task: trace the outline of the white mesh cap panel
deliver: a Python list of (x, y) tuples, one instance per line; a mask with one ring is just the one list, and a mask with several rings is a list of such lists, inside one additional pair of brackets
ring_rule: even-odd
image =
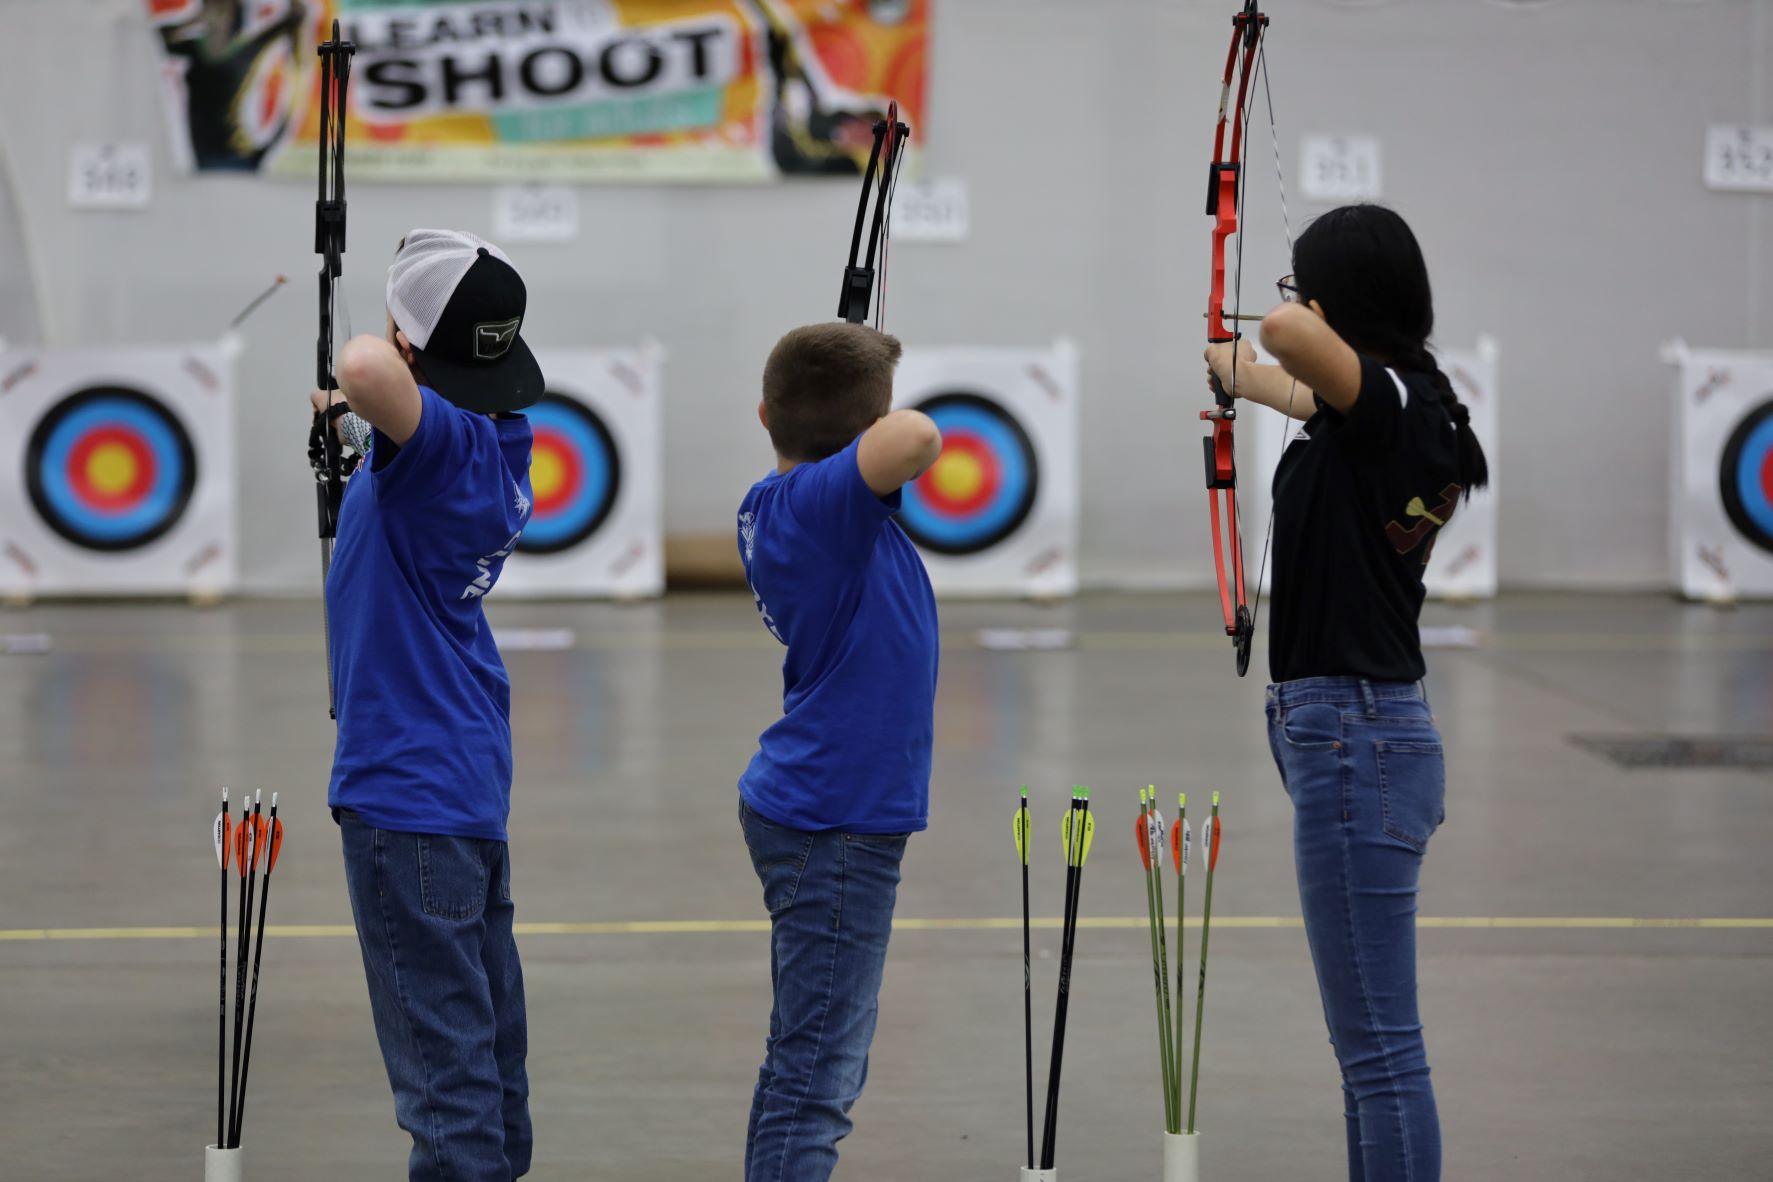
[(483, 247), (494, 257), (509, 264), (510, 260), (499, 248), (468, 232), (450, 230), (416, 229), (409, 233), (389, 270), (385, 301), (397, 327), (404, 332), (414, 349), (425, 349), (455, 290)]

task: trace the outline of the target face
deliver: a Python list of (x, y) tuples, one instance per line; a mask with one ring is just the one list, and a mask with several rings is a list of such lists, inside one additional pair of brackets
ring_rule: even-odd
[(613, 436), (599, 414), (577, 400), (551, 391), (525, 412), (531, 423), (534, 437), (530, 471), (534, 512), (518, 544), (519, 552), (552, 554), (583, 543), (603, 525), (615, 505), (621, 486), (621, 464)]
[(965, 556), (987, 550), (1010, 536), (1024, 523), (1034, 506), (1039, 484), (1039, 464), (1027, 432), (1010, 412), (991, 398), (969, 393), (944, 393), (928, 399), (915, 407), (932, 418), (943, 435), (943, 451), (933, 467), (905, 490), (899, 521), (915, 544), (933, 553)]
[(1773, 400), (1754, 410), (1737, 425), (1725, 447), (1720, 468), (1720, 492), (1727, 515), (1744, 537), (1764, 551), (1773, 554)]
[(197, 465), (191, 438), (176, 417), (161, 402), (137, 390), (109, 386), (84, 389), (58, 402), (46, 413), (28, 438), (25, 461), (28, 496), (45, 523), (63, 539), (86, 549), (111, 553), (143, 547), (169, 532), (184, 515), (196, 483)]

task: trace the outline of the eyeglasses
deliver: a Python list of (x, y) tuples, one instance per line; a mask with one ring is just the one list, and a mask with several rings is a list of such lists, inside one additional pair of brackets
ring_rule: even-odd
[(1276, 285), (1282, 301), (1288, 303), (1298, 303), (1302, 301), (1300, 289), (1294, 282), (1295, 278), (1294, 274), (1288, 274), (1279, 280)]

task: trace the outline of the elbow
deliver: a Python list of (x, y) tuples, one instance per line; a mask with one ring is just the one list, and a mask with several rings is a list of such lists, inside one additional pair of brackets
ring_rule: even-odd
[(940, 431), (934, 421), (927, 416), (919, 414), (914, 436), (911, 441), (917, 461), (915, 470), (920, 474), (932, 467), (942, 452), (943, 440)]
[(1301, 316), (1311, 316), (1310, 312), (1298, 305), (1289, 304), (1277, 309), (1264, 318), (1261, 326), (1260, 337), (1263, 348), (1285, 368), (1291, 360), (1296, 358), (1304, 326), (1301, 322)]
[(376, 374), (386, 362), (382, 353), (392, 347), (381, 339), (367, 334), (352, 337), (340, 350), (336, 368), (336, 376), (341, 388), (345, 390), (348, 399), (353, 388), (361, 390), (373, 383)]

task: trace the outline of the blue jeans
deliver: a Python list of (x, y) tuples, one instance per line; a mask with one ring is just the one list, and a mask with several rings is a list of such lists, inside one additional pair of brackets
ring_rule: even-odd
[(838, 1162), (836, 1144), (853, 1128), (848, 1113), (863, 1089), (878, 1013), (878, 1000), (907, 835), (866, 835), (835, 831), (807, 832), (776, 824), (740, 802), (740, 822), (771, 920), (771, 970), (774, 1000), (764, 1060), (754, 1094), (747, 1135), (745, 1182), (825, 1182)]
[(1349, 1176), (1352, 1182), (1434, 1182), (1440, 1177), (1441, 1135), (1417, 1005), (1415, 930), (1419, 877), (1426, 844), (1444, 818), (1445, 768), (1440, 736), (1420, 685), (1337, 677), (1305, 679), (1269, 687), (1267, 711), (1271, 749), (1295, 811), (1296, 868), (1305, 925), (1332, 1045), (1340, 1066), (1344, 1092)]
[(376, 1033), (395, 1099), (397, 1122), (414, 1139), (408, 1170), (411, 1182), (507, 1182), (528, 1173), (532, 1146), (526, 1069), (527, 1033), (522, 975), (514, 938), (507, 845), (503, 842), (391, 831), (370, 827), (348, 810), (339, 810), (347, 882), (364, 963)]

